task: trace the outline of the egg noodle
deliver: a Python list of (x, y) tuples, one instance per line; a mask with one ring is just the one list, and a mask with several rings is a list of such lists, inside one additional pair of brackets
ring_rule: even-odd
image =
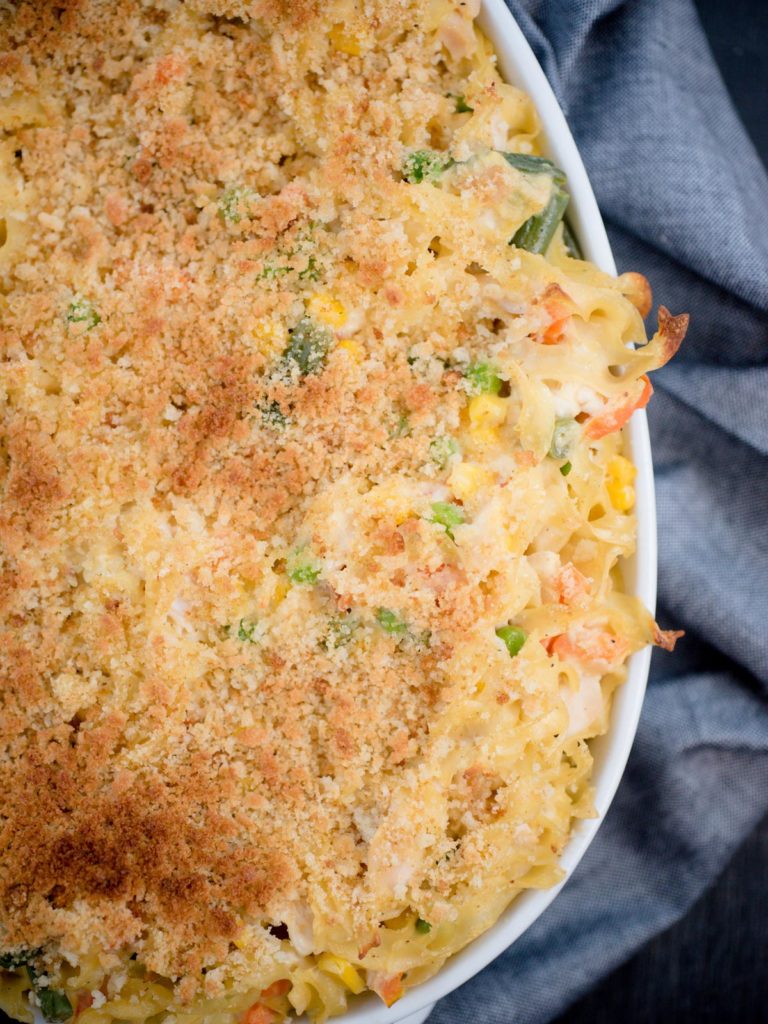
[(297, 1013), (323, 1020), (368, 988), (390, 1005), (493, 923), (518, 892), (560, 880), (559, 858), (575, 820), (593, 815), (589, 738), (602, 732), (628, 656), (650, 642), (673, 644), (622, 586), (619, 565), (635, 546), (633, 470), (620, 429), (652, 393), (647, 374), (675, 354), (688, 320), (659, 309), (659, 331), (646, 343), (650, 288), (637, 273), (613, 279), (581, 259), (566, 222), (566, 176), (540, 153), (538, 119), (529, 97), (501, 80), (472, 0), (376, 0), (316, 4), (308, 0), (20, 0), (0, 3), (0, 268), (2, 435), (0, 470), (0, 1007), (15, 1019), (268, 1024)]

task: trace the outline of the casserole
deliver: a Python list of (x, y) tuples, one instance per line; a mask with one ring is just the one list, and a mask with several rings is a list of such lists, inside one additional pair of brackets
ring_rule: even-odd
[[(100, 20), (105, 0), (88, 0), (71, 20), (25, 12), (9, 30), (30, 33), (26, 58), (12, 58), (5, 129), (16, 134), (10, 183), (23, 197), (12, 210), (5, 264), (9, 345), (5, 540), (21, 559), (3, 662), (20, 727), (7, 745), (3, 859), (3, 979), (14, 1015), (29, 989), (48, 1020), (165, 1019), (185, 1024), (271, 1024), (292, 1010), (323, 1020), (368, 986), (389, 1006), (437, 971), (446, 958), (489, 928), (517, 892), (557, 882), (572, 822), (594, 814), (589, 739), (606, 731), (606, 709), (628, 653), (663, 637), (615, 564), (635, 546), (635, 474), (618, 429), (652, 394), (647, 374), (673, 355), (686, 324), (663, 310), (649, 350), (633, 351), (651, 295), (639, 274), (615, 279), (579, 259), (560, 223), (568, 200), (565, 170), (536, 150), (537, 118), (529, 97), (498, 78), (489, 44), (472, 30), (468, 5), (429, 0), (410, 24), (386, 1), (369, 27), (356, 6), (340, 0), (324, 16), (274, 0), (243, 19), (216, 0), (161, 4), (125, 56), (116, 13), (104, 62), (66, 59)], [(582, 171), (552, 132), (543, 147), (573, 173), (577, 203)], [(52, 169), (47, 154), (65, 142), (66, 171)], [(538, 904), (516, 903), (518, 931)], [(16, 88), (23, 76), (40, 88), (29, 97)], [(119, 15), (144, 17), (135, 3)]]

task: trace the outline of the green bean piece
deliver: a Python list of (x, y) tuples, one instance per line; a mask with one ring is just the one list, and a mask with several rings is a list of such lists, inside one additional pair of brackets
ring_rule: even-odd
[(504, 158), (511, 166), (524, 173), (531, 174), (548, 174), (556, 185), (565, 185), (567, 179), (565, 173), (547, 158), (527, 154), (503, 152)]
[(556, 419), (548, 456), (554, 459), (567, 459), (571, 454), (578, 439), (579, 431), (579, 425), (576, 420), (570, 417)]
[(570, 257), (574, 259), (580, 260), (584, 259), (583, 253), (578, 241), (569, 223), (568, 219), (564, 219), (563, 224), (563, 243)]
[(409, 436), (411, 432), (410, 422), (408, 414), (401, 411), (398, 415), (397, 421), (387, 438), (391, 440)]
[(570, 196), (555, 185), (550, 199), (543, 211), (530, 217), (517, 231), (510, 243), (518, 248), (524, 249), (534, 254), (545, 254), (568, 205)]
[(35, 991), (39, 1001), (43, 1018), (48, 1022), (61, 1022), (71, 1019), (74, 1013), (72, 1005), (69, 999), (63, 992), (45, 987), (35, 987)]
[(520, 651), (526, 642), (527, 636), (524, 630), (518, 627), (510, 625), (506, 625), (496, 629), (496, 636), (500, 638), (504, 643), (509, 653), (510, 657), (515, 657)]

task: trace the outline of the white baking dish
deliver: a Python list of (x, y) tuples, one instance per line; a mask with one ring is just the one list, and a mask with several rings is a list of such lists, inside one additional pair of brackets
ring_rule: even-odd
[[(434, 1003), (475, 975), (514, 942), (545, 910), (573, 872), (594, 837), (621, 780), (637, 728), (650, 666), (650, 647), (630, 658), (628, 679), (615, 696), (609, 732), (591, 743), (595, 759), (593, 781), (599, 817), (578, 823), (561, 859), (567, 880), (548, 890), (531, 890), (515, 899), (496, 925), (449, 960), (433, 978), (411, 990), (389, 1010), (373, 995), (358, 999), (340, 1020), (347, 1024), (417, 1024), (427, 1016)], [(602, 219), (588, 177), (565, 119), (550, 86), (527, 41), (502, 0), (483, 0), (479, 24), (494, 44), (503, 78), (530, 94), (541, 118), (548, 155), (567, 173), (570, 196), (569, 219), (585, 255), (605, 272), (617, 273)], [(655, 506), (652, 461), (645, 411), (637, 411), (627, 427), (632, 456), (638, 471), (636, 484), (638, 532), (637, 555), (623, 568), (627, 590), (637, 594), (651, 613), (655, 612), (657, 559)]]

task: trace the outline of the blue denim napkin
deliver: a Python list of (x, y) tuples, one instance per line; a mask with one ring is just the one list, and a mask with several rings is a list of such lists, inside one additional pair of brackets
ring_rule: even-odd
[(650, 279), (657, 301), (692, 315), (690, 334), (676, 360), (654, 376), (656, 394), (649, 408), (658, 495), (660, 558), (660, 624), (688, 631), (675, 653), (655, 652), (650, 687), (629, 768), (598, 836), (566, 887), (542, 917), (495, 963), (437, 1006), (429, 1023), (545, 1024), (653, 937), (679, 919), (712, 881), (768, 808), (768, 177), (731, 104), (690, 0), (506, 0), (542, 63), (568, 118), (603, 212), (620, 271), (638, 269)]

